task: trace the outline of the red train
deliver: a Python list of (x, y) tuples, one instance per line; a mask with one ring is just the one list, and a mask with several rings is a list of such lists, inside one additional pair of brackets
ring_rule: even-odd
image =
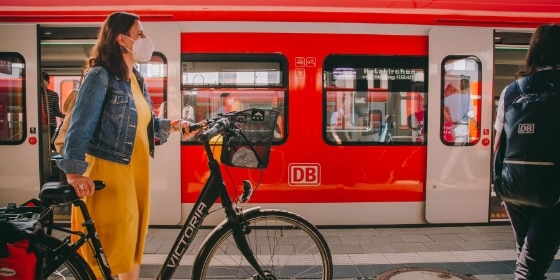
[[(51, 86), (64, 100), (69, 91), (78, 86), (83, 65), (102, 21), (113, 11), (123, 10), (139, 14), (146, 33), (157, 45), (152, 61), (137, 65), (147, 79), (156, 113), (172, 118), (191, 117), (198, 121), (217, 113), (224, 104), (227, 110), (241, 110), (253, 107), (278, 109), (281, 115), (268, 168), (265, 172), (228, 167), (226, 179), (232, 192), (239, 189), (242, 179), (251, 179), (258, 187), (251, 204), (291, 210), (300, 213), (317, 225), (350, 225), (487, 223), (507, 218), (491, 188), (491, 165), (495, 100), (504, 86), (513, 80), (524, 58), (532, 32), (540, 24), (560, 21), (560, 3), (542, 0), (528, 4), (522, 0), (478, 1), (356, 1), (330, 1), (304, 0), (293, 4), (286, 1), (194, 1), (162, 0), (155, 4), (145, 0), (138, 0), (132, 5), (100, 0), (83, 7), (66, 0), (53, 0), (43, 4), (30, 0), (6, 0), (0, 3), (0, 127), (0, 203), (21, 202), (36, 196), (41, 183), (57, 179), (58, 173), (53, 163), (57, 156), (50, 150), (48, 124), (41, 106), (41, 70), (51, 74)], [(156, 157), (152, 162), (152, 225), (176, 225), (181, 223), (195, 200), (208, 172), (203, 148), (195, 141), (184, 141), (173, 135), (169, 142), (156, 148)], [(468, 113), (468, 120), (456, 120), (457, 108)]]

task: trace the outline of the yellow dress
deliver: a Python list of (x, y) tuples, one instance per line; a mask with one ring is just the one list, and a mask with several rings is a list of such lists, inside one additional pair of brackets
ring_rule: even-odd
[[(131, 87), (138, 115), (138, 123), (131, 161), (128, 165), (124, 165), (99, 158), (86, 154), (86, 160), (89, 164), (85, 175), (94, 180), (103, 180), (106, 185), (105, 189), (96, 192), (85, 199), (86, 203), (96, 227), (98, 235), (108, 259), (113, 275), (129, 272), (135, 263), (140, 265), (144, 249), (144, 245), (149, 223), (150, 203), (150, 171), (149, 142), (147, 128), (151, 118), (151, 112), (148, 104), (145, 100), (136, 78), (131, 77)], [(98, 278), (102, 277), (101, 271), (93, 257), (93, 251), (86, 245), (81, 247), (81, 253), (93, 270)], [(82, 225), (83, 219), (77, 207), (73, 207), (71, 218), (71, 229), (84, 231)]]

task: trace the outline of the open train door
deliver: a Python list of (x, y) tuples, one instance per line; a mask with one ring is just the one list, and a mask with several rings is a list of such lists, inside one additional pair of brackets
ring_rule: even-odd
[(429, 49), (428, 142), (425, 216), (428, 223), (485, 223), (489, 221), (489, 213), (492, 136), (493, 71), (494, 30), (489, 28), (437, 27), (429, 32)]
[[(151, 38), (155, 46), (154, 55), (150, 64), (141, 67), (147, 67), (143, 71), (155, 110), (159, 111), (161, 104), (164, 100), (167, 107), (167, 119), (181, 119), (180, 68), (180, 40), (181, 36), (179, 27), (173, 23), (142, 22), (145, 34)], [(151, 206), (150, 225), (178, 225), (181, 220), (181, 180), (180, 157), (180, 135), (176, 133), (169, 136), (167, 143), (155, 147), (155, 155), (151, 162)], [(159, 85), (162, 81), (164, 84)]]
[(47, 129), (41, 129), (39, 104), (37, 64), (38, 60), (37, 25), (31, 24), (0, 25), (0, 32), (2, 39), (0, 46), (0, 154), (3, 159), (0, 163), (0, 182), (2, 189), (0, 196), (0, 207), (5, 207), (7, 202), (21, 203), (38, 196), (39, 188), (41, 184), (42, 169), (45, 165), (41, 162), (40, 155), (41, 149), (48, 148), (48, 136), (46, 146), (41, 144), (41, 131), (47, 136)]

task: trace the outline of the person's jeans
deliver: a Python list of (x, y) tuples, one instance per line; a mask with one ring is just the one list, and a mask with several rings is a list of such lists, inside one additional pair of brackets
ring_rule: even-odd
[(505, 204), (513, 229), (516, 245), (517, 259), (515, 271), (515, 280), (539, 280), (546, 279), (545, 275), (549, 268), (560, 245), (560, 204), (550, 208), (539, 208), (528, 206), (515, 205), (507, 202)]

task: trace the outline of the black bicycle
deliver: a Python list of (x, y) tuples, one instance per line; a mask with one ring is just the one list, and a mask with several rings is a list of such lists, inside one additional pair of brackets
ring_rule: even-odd
[[(220, 170), (220, 164), (214, 157), (211, 142), (212, 137), (223, 137), (220, 162), (228, 166), (265, 169), (268, 165), (274, 129), (276, 125), (277, 111), (265, 109), (250, 109), (243, 111), (223, 114), (195, 125), (190, 129), (201, 129), (198, 139), (203, 143), (207, 154), (210, 175), (158, 274), (156, 279), (171, 279), (211, 208), (219, 199), (226, 216), (225, 220), (215, 227), (202, 244), (194, 261), (190, 279), (243, 279), (262, 280), (285, 279), (332, 279), (333, 271), (332, 257), (327, 242), (316, 227), (300, 215), (283, 210), (254, 208), (243, 210), (241, 206), (250, 200), (253, 188), (248, 180), (243, 181), (243, 192), (238, 198), (232, 199), (229, 195)], [(70, 203), (80, 208), (84, 216), (84, 233), (70, 231), (64, 228), (53, 226), (48, 228), (63, 233), (63, 238), (58, 238), (53, 234), (42, 237), (40, 244), (44, 252), (43, 279), (95, 279), (93, 272), (77, 251), (83, 244), (88, 244), (94, 252), (99, 266), (103, 272), (105, 279), (111, 279), (111, 272), (100, 242), (96, 237), (96, 230), (85, 205), (77, 196), (71, 186), (53, 182), (43, 185), (40, 194), (41, 201), (50, 208)]]

